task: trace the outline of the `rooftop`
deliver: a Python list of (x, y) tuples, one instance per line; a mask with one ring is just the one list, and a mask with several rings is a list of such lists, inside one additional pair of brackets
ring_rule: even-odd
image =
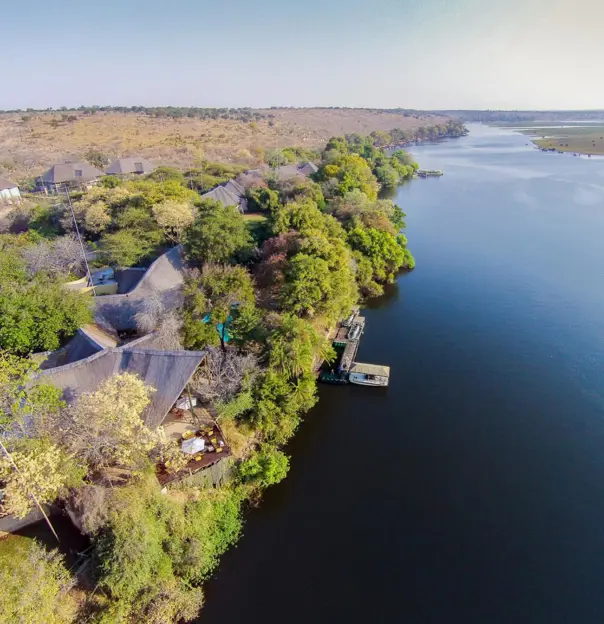
[(153, 429), (160, 425), (168, 412), (181, 395), (185, 386), (205, 356), (204, 351), (163, 351), (140, 348), (140, 341), (135, 341), (120, 348), (107, 348), (84, 359), (73, 363), (39, 372), (36, 378), (41, 381), (51, 383), (62, 390), (64, 399), (69, 403), (73, 403), (79, 395), (97, 390), (100, 384), (115, 375), (126, 372), (137, 374), (146, 385), (155, 389), (151, 396), (151, 402), (144, 411), (143, 418), (146, 425)]
[(97, 315), (103, 318), (118, 331), (136, 328), (134, 316), (141, 308), (144, 301), (149, 295), (157, 293), (161, 296), (166, 309), (173, 309), (182, 304), (182, 289), (184, 282), (184, 260), (181, 246), (176, 246), (155, 260), (136, 284), (133, 289), (126, 293), (100, 296), (95, 298)]
[(156, 167), (149, 161), (136, 156), (132, 157), (120, 158), (113, 161), (105, 172), (109, 175), (122, 175), (134, 173), (141, 174), (151, 173)]
[(47, 183), (56, 184), (68, 182), (88, 182), (104, 175), (103, 171), (85, 162), (76, 162), (72, 163), (67, 163), (55, 164), (41, 176), (42, 181)]
[(379, 376), (389, 377), (390, 371), (390, 367), (388, 366), (370, 364), (354, 362), (348, 371), (351, 373), (356, 373)]
[(17, 188), (18, 186), (17, 184), (5, 178), (1, 177), (0, 178), (0, 191), (8, 189)]

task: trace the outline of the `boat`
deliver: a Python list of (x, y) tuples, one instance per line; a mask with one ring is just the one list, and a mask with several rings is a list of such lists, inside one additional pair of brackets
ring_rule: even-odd
[(362, 326), (359, 324), (355, 324), (350, 330), (347, 336), (348, 340), (355, 340), (359, 338), (362, 330)]
[(359, 314), (360, 308), (359, 306), (354, 306), (350, 315), (348, 318), (341, 322), (341, 326), (344, 327), (350, 327), (353, 323), (358, 314)]
[(443, 172), (439, 170), (419, 170), (416, 172), (418, 176), (422, 178), (433, 177), (439, 177), (443, 175)]
[(386, 366), (361, 363), (354, 362), (349, 370), (348, 379), (349, 383), (360, 385), (385, 387), (388, 386), (389, 381), (390, 367)]

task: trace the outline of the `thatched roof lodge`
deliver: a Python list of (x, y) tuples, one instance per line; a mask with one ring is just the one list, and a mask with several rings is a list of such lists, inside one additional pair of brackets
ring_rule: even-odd
[(205, 351), (166, 351), (143, 348), (141, 345), (150, 340), (146, 337), (119, 348), (108, 348), (77, 362), (41, 371), (37, 377), (39, 381), (52, 384), (62, 390), (64, 399), (69, 403), (74, 402), (80, 394), (96, 391), (100, 384), (115, 375), (127, 372), (137, 374), (146, 385), (155, 389), (151, 396), (151, 400), (142, 417), (147, 427), (154, 429), (159, 426), (180, 397), (186, 385), (205, 357)]

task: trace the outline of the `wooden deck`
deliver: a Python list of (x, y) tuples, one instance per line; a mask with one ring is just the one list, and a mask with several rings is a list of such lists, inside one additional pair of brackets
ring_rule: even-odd
[[(169, 473), (161, 463), (156, 465), (156, 475), (159, 482), (162, 486), (190, 475), (213, 465), (225, 458), (232, 455), (231, 450), (220, 428), (204, 408), (194, 408), (193, 415), (187, 410), (174, 408), (169, 414), (164, 425), (167, 435), (181, 443), (185, 437), (177, 432), (188, 433), (204, 439), (206, 449), (204, 452), (195, 454), (184, 469), (176, 473)], [(213, 447), (214, 451), (207, 451), (208, 447)], [(178, 433), (171, 436), (171, 431)]]
[[(340, 385), (349, 383), (349, 376), (352, 368), (356, 366), (385, 369), (389, 367), (377, 367), (371, 364), (360, 364), (355, 362), (361, 338), (363, 334), (365, 326), (365, 318), (358, 315), (359, 310), (356, 308), (351, 316), (341, 322), (335, 333), (332, 344), (340, 355), (336, 361), (326, 366), (324, 365), (322, 370), (319, 375), (319, 380), (325, 383)], [(388, 373), (384, 373), (385, 376), (389, 375), (389, 368)]]

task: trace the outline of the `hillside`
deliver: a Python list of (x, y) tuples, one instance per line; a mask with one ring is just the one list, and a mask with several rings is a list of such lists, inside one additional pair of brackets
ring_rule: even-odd
[(111, 157), (137, 154), (164, 164), (187, 168), (198, 165), (200, 159), (240, 162), (244, 164), (253, 164), (261, 159), (264, 150), (289, 146), (319, 147), (331, 136), (354, 132), (366, 134), (374, 130), (410, 129), (444, 122), (448, 118), (438, 115), (363, 109), (274, 109), (255, 111), (263, 117), (254, 121), (243, 121), (236, 119), (215, 119), (155, 117), (147, 114), (119, 112), (99, 112), (95, 114), (46, 112), (0, 114), (0, 173), (17, 180), (38, 175), (51, 164), (69, 159), (81, 159), (89, 149), (96, 149)]

